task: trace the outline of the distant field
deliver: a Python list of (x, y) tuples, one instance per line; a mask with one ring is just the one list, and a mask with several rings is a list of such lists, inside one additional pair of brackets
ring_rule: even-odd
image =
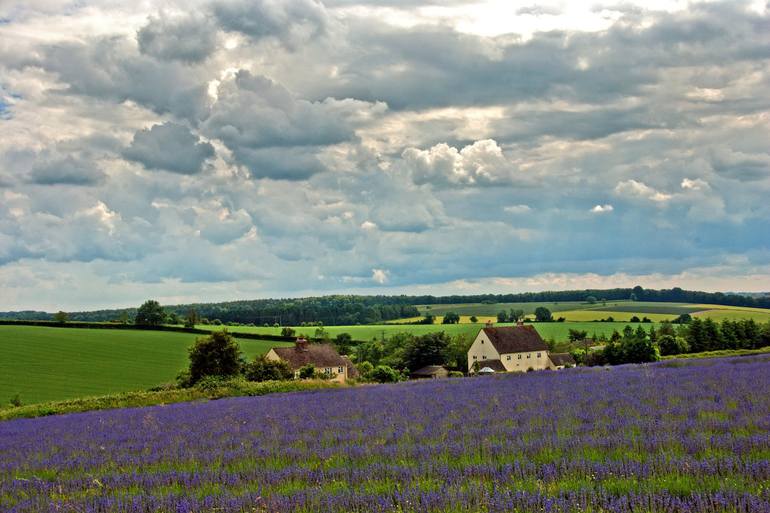
[(636, 314), (669, 314), (669, 317), (684, 314), (691, 314), (698, 311), (703, 310), (702, 306), (708, 306), (709, 309), (720, 308), (715, 305), (697, 305), (678, 303), (640, 302), (627, 302), (623, 303), (617, 303), (605, 306), (595, 306), (591, 310), (600, 311), (625, 312)]
[[(19, 394), (24, 403), (48, 401), (144, 389), (173, 380), (178, 372), (187, 366), (187, 349), (199, 335), (167, 332), (36, 327), (26, 326), (0, 326), (0, 403), (7, 403), (14, 394)], [(239, 339), (238, 343), (248, 358), (260, 354), (281, 343)]]
[(770, 311), (766, 310), (756, 309), (745, 310), (741, 309), (719, 309), (717, 310), (706, 310), (697, 312), (691, 315), (695, 317), (706, 318), (710, 318), (716, 321), (719, 321), (727, 319), (731, 320), (748, 319), (752, 319), (759, 323), (765, 323), (770, 322)]
[(448, 312), (453, 312), (460, 315), (495, 316), (501, 311), (509, 312), (512, 309), (521, 309), (527, 314), (533, 314), (536, 308), (543, 306), (554, 312), (565, 310), (574, 310), (584, 307), (593, 306), (583, 302), (543, 302), (541, 303), (499, 303), (489, 304), (483, 303), (461, 304), (448, 304), (418, 305), (417, 307), (421, 314), (425, 314), (430, 313), (436, 316), (441, 316)]
[(648, 313), (624, 311), (586, 310), (569, 311), (559, 312), (554, 316), (563, 317), (568, 321), (588, 322), (595, 321), (611, 317), (616, 321), (620, 321), (629, 322), (631, 318), (635, 316), (641, 319), (646, 317), (655, 322), (661, 322), (667, 320), (674, 320), (679, 314)]
[[(351, 326), (330, 326), (323, 328), (333, 337), (340, 333), (347, 333), (357, 340), (370, 340), (383, 337), (387, 338), (397, 333), (407, 332), (417, 335), (443, 331), (450, 335), (464, 334), (468, 336), (475, 336), (484, 325), (483, 323), (471, 324), (467, 323), (444, 325), (439, 324), (427, 325), (396, 325), (392, 324)], [(609, 336), (615, 330), (621, 332), (626, 325), (636, 327), (638, 323), (616, 322), (554, 322), (550, 323), (531, 323), (544, 339), (553, 339), (558, 342), (568, 340), (569, 329), (583, 330), (587, 331), (589, 336), (603, 334)], [(272, 334), (279, 334), (282, 328), (242, 327), (227, 327), (230, 331), (237, 332)], [(314, 335), (316, 327), (297, 327), (297, 334)], [(659, 326), (655, 323), (649, 324), (643, 323), (646, 330), (652, 325)], [(500, 324), (495, 322), (495, 326), (510, 326), (510, 323)], [(196, 326), (204, 329), (211, 328), (206, 326)]]
[(611, 316), (617, 321), (628, 321), (635, 316), (641, 318), (646, 317), (655, 322), (674, 319), (683, 313), (701, 317), (708, 317), (716, 320), (729, 319), (733, 320), (751, 318), (758, 322), (770, 322), (770, 310), (766, 309), (705, 304), (623, 301), (608, 301), (591, 304), (583, 302), (537, 303), (460, 304), (450, 305), (422, 305), (417, 307), (422, 314), (432, 313), (440, 324), (442, 314), (449, 312), (455, 312), (461, 316), (461, 322), (468, 322), (469, 315), (476, 315), (480, 321), (490, 318), (496, 320), (497, 313), (503, 310), (507, 312), (513, 309), (522, 309), (530, 318), (538, 306), (543, 306), (552, 311), (554, 318), (563, 317), (568, 321), (583, 322), (597, 321)]

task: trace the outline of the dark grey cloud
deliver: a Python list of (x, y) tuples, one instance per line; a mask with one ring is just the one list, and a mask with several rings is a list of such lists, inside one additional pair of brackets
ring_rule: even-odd
[(764, 153), (748, 154), (722, 147), (714, 150), (711, 157), (712, 165), (717, 173), (727, 178), (742, 181), (750, 182), (770, 179), (770, 153)]
[(29, 182), (41, 185), (70, 185), (89, 186), (101, 183), (105, 179), (105, 174), (92, 162), (88, 160), (71, 156), (56, 156), (48, 158), (44, 157), (38, 160), (32, 168), (29, 177)]
[(290, 46), (292, 46), (325, 33), (329, 22), (327, 13), (322, 3), (314, 0), (283, 0), (278, 2), (269, 0), (227, 0), (212, 4), (212, 10), (222, 28), (227, 31), (242, 33), (256, 41), (266, 38), (275, 38)]
[(189, 175), (198, 173), (202, 171), (204, 162), (215, 155), (214, 147), (209, 142), (202, 142), (185, 127), (176, 123), (167, 122), (136, 132), (130, 145), (123, 152), (125, 158), (141, 163), (147, 169), (165, 170), (176, 173)]
[(144, 54), (153, 56), (162, 60), (175, 60), (193, 63), (203, 61), (212, 54), (216, 47), (217, 39), (217, 28), (210, 18), (192, 16), (171, 18), (162, 14), (157, 17), (151, 17), (146, 25), (137, 32), (137, 39), (140, 51)]
[(235, 79), (221, 86), (216, 103), (211, 107), (211, 114), (202, 127), (205, 134), (210, 137), (220, 139), (233, 153), (240, 162), (248, 167), (254, 176), (284, 179), (303, 179), (324, 169), (316, 155), (323, 147), (353, 140), (359, 117), (383, 108), (361, 101), (328, 99), (314, 102), (296, 98), (284, 87), (267, 78), (241, 70), (236, 74)]
[(66, 92), (116, 102), (133, 101), (161, 114), (170, 113), (180, 117), (194, 120), (204, 116), (208, 101), (207, 84), (182, 63), (158, 61), (151, 57), (139, 54), (126, 38), (115, 37), (97, 39), (81, 43), (66, 43), (45, 48), (40, 59), (32, 59), (29, 64), (37, 65), (55, 73), (67, 86)]
[(754, 62), (758, 65), (770, 56), (769, 23), (767, 17), (748, 10), (743, 4), (721, 3), (716, 5), (697, 5), (687, 12), (669, 13), (646, 12), (643, 20), (625, 19), (602, 32), (555, 31), (535, 33), (527, 42), (507, 35), (493, 38), (461, 33), (446, 26), (393, 27), (367, 19), (354, 20), (348, 26), (352, 59), (340, 64), (339, 79), (320, 82), (314, 92), (320, 96), (348, 96), (368, 100), (384, 100), (393, 109), (422, 109), (431, 107), (497, 105), (544, 99), (556, 99), (601, 104), (626, 97), (647, 96), (665, 77), (666, 72), (700, 66), (724, 70), (724, 63)]

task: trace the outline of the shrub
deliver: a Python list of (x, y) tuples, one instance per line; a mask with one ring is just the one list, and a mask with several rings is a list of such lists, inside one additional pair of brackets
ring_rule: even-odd
[(658, 340), (658, 345), (661, 355), (676, 355), (685, 353), (689, 351), (689, 347), (687, 343), (683, 338), (670, 335), (662, 335)]
[(391, 367), (384, 365), (380, 365), (373, 369), (367, 376), (368, 379), (379, 383), (389, 383), (401, 381), (402, 377), (400, 373)]
[(289, 327), (283, 327), (281, 331), (281, 336), (286, 337), (294, 337), (296, 332), (293, 328)]
[(307, 364), (299, 369), (299, 379), (310, 379), (314, 378), (316, 373), (315, 368), (313, 364)]
[(478, 318), (475, 315), (471, 316), (470, 319), (469, 319), (471, 323), (476, 323), (478, 322)]
[(460, 378), (464, 377), (464, 374), (462, 372), (458, 371), (450, 371), (448, 375), (448, 377), (453, 378)]
[(190, 365), (189, 370), (189, 383), (194, 384), (207, 376), (214, 376), (231, 377), (239, 374), (241, 370), (241, 352), (237, 343), (227, 331), (213, 332), (208, 336), (198, 338), (195, 343), (189, 350)]
[(15, 394), (10, 400), (10, 404), (14, 407), (21, 407), (23, 404), (19, 394)]
[(244, 373), (247, 380), (257, 382), (273, 380), (285, 380), (292, 379), (294, 374), (289, 367), (287, 362), (281, 360), (277, 361), (267, 359), (266, 355), (262, 355), (257, 357), (251, 362), (245, 366)]
[(364, 361), (364, 362), (359, 363), (356, 367), (358, 371), (361, 376), (366, 376), (371, 372), (374, 370), (374, 366), (368, 361)]

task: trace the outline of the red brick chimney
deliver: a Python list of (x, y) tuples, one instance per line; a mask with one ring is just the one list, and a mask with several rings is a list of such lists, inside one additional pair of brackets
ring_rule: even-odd
[(298, 351), (306, 351), (307, 349), (308, 344), (308, 340), (304, 338), (297, 338), (295, 342), (295, 350)]
[(486, 323), (485, 327), (488, 328), (492, 328), (493, 326), (493, 322), (490, 320), (489, 319)]

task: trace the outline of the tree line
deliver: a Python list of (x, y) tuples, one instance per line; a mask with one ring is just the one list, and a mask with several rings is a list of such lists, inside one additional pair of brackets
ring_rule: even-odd
[[(429, 295), (411, 296), (403, 295), (385, 296), (333, 295), (316, 297), (249, 300), (214, 303), (183, 304), (164, 307), (167, 313), (183, 317), (193, 308), (202, 318), (219, 320), (223, 323), (298, 325), (303, 323), (320, 322), (326, 325), (345, 325), (370, 324), (397, 319), (416, 317), (420, 315), (416, 305), (441, 304), (543, 302), (586, 301), (588, 297), (595, 301), (630, 300), (664, 302), (701, 303), (733, 306), (770, 308), (770, 296), (756, 296), (683, 290), (678, 288), (655, 290), (637, 286), (632, 288), (598, 289), (534, 292), (526, 293), (437, 296)], [(134, 319), (138, 309), (109, 309), (68, 313), (69, 319), (74, 321), (103, 322)], [(52, 320), (55, 314), (35, 311), (18, 312), (0, 312), (0, 318), (27, 320)]]
[(635, 329), (627, 325), (622, 333), (616, 331), (608, 338), (601, 337), (594, 341), (604, 345), (600, 350), (589, 351), (586, 331), (570, 330), (569, 340), (574, 343), (586, 342), (585, 350), (573, 350), (573, 355), (578, 362), (588, 365), (595, 365), (651, 362), (659, 360), (661, 356), (686, 354), (720, 350), (755, 349), (770, 346), (770, 323), (759, 324), (752, 319), (731, 320), (727, 319), (717, 322), (710, 318), (702, 319), (695, 317), (689, 323), (677, 324), (663, 322), (657, 330), (653, 325), (648, 331), (640, 325)]

